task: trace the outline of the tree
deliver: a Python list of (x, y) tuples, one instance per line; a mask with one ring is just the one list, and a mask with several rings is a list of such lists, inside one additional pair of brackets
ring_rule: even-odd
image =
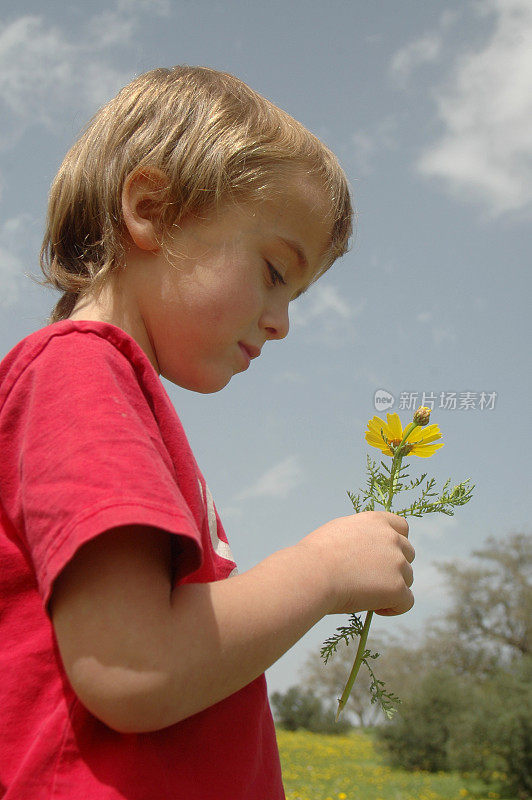
[(452, 599), (450, 610), (443, 616), (430, 620), (420, 638), (407, 634), (408, 644), (404, 644), (399, 638), (389, 639), (377, 663), (380, 675), (398, 695), (409, 694), (421, 675), (433, 670), (450, 670), (458, 676), (472, 676), (477, 680), (489, 677), (501, 667), (530, 653), (532, 620), (532, 536), (519, 533), (501, 539), (489, 538), (485, 547), (472, 553), (473, 559), (479, 560), (480, 564), (467, 564), (457, 561), (436, 565), (446, 576), (448, 588)]
[(501, 797), (532, 798), (532, 658), (526, 656), (515, 661), (511, 669), (501, 667), (488, 677), (477, 682), (471, 677), (458, 676), (447, 670), (432, 670), (423, 676), (415, 693), (409, 697), (392, 723), (377, 729), (377, 746), (383, 750), (391, 764), (407, 769), (435, 771), (453, 769), (480, 778)]
[(532, 797), (532, 657), (526, 656), (515, 661), (511, 669), (502, 668), (481, 683), (474, 686), (468, 704), (456, 716), (448, 750), (450, 767), (465, 772), (473, 772), (489, 784), (494, 784), (499, 795), (523, 798)]
[(284, 693), (274, 692), (271, 697), (276, 723), (284, 729), (294, 731), (301, 728), (315, 732), (341, 734), (351, 727), (348, 721), (344, 720), (341, 724), (335, 724), (333, 709), (324, 707), (323, 701), (310, 690), (303, 690), (297, 686), (292, 686)]
[(411, 769), (458, 769), (477, 776), (491, 784), (496, 776), (500, 796), (532, 797), (532, 658), (530, 651), (532, 616), (532, 543), (530, 535), (514, 534), (502, 539), (489, 538), (484, 548), (471, 554), (480, 564), (469, 565), (453, 562), (442, 565), (452, 596), (451, 610), (428, 629), (421, 645), (416, 647), (392, 646), (386, 649), (381, 668), (384, 680), (388, 680), (391, 664), (395, 663), (397, 690), (403, 702), (391, 724), (378, 729), (378, 738), (393, 763)]
[(465, 566), (456, 561), (438, 565), (439, 569), (446, 575), (453, 601), (451, 610), (446, 617), (446, 628), (455, 632), (472, 649), (479, 647), (495, 654), (500, 662), (516, 656), (530, 654), (532, 642), (532, 536), (522, 533), (515, 533), (501, 540), (494, 537), (489, 537), (484, 548), (472, 553), (473, 557), (482, 561), (481, 565)]
[(430, 771), (445, 770), (449, 768), (448, 753), (455, 719), (462, 711), (468, 695), (467, 686), (449, 670), (432, 670), (419, 679), (416, 691), (401, 707), (400, 711), (391, 724), (379, 727), (377, 739), (392, 765), (413, 770), (420, 769)]

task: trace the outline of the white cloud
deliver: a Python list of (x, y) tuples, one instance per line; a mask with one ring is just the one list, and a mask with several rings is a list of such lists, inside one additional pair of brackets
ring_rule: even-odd
[(112, 96), (131, 76), (115, 69), (110, 63), (117, 45), (128, 46), (145, 13), (164, 15), (170, 12), (167, 0), (118, 0), (113, 7), (88, 19), (83, 38), (74, 37), (62, 27), (51, 25), (39, 15), (23, 15), (0, 28), (0, 108), (3, 118), (0, 144), (6, 147), (18, 139), (27, 127), (35, 124), (52, 128), (57, 118), (82, 105), (91, 111)]
[(413, 519), (410, 524), (415, 527), (416, 535), (416, 540), (421, 542), (424, 539), (438, 540), (445, 536), (451, 534), (456, 527), (457, 523), (455, 518), (443, 514), (438, 516), (427, 516), (420, 518)]
[(394, 81), (404, 88), (407, 84), (412, 73), (421, 66), (438, 62), (442, 59), (444, 48), (444, 35), (458, 20), (460, 13), (454, 10), (444, 10), (440, 15), (438, 22), (437, 30), (428, 32), (398, 50), (393, 57), (390, 66), (390, 73)]
[(313, 333), (323, 341), (324, 339), (336, 341), (341, 338), (352, 337), (353, 320), (363, 309), (365, 301), (361, 300), (355, 305), (348, 302), (343, 298), (337, 288), (327, 283), (318, 283), (310, 289), (309, 293), (293, 304), (290, 309), (290, 318), (292, 327), (310, 327)]
[(419, 39), (410, 43), (398, 51), (394, 56), (390, 67), (392, 76), (399, 84), (404, 86), (412, 71), (421, 64), (435, 62), (440, 56), (442, 48), (442, 40), (440, 35), (434, 34), (427, 34)]
[[(457, 340), (457, 335), (451, 328), (436, 324), (432, 324), (431, 331), (433, 341), (436, 345), (440, 345), (446, 342), (453, 342)], [(439, 318), (437, 314), (436, 317), (432, 312), (426, 311), (416, 314), (416, 320), (422, 324), (428, 324), (433, 322)]]
[[(104, 63), (93, 62), (86, 65), (83, 76), (81, 90), (81, 94), (84, 104), (91, 113), (116, 94), (119, 89), (133, 78), (131, 74), (117, 71)], [(64, 95), (68, 96), (68, 88)]]
[(35, 16), (24, 16), (5, 26), (0, 34), (0, 97), (10, 112), (20, 117), (27, 117), (39, 122), (49, 122), (49, 111), (47, 105), (43, 100), (53, 86), (60, 87), (70, 79), (68, 64), (72, 59), (75, 48), (62, 39), (60, 32), (53, 28), (45, 29), (41, 19)]
[[(414, 582), (412, 588), (415, 598), (417, 604), (426, 603), (433, 599), (438, 599), (443, 595), (445, 587), (445, 582), (443, 577), (434, 564), (430, 563), (418, 563), (414, 562)], [(417, 545), (419, 550), (421, 545)]]
[(462, 55), (456, 62), (448, 84), (436, 92), (439, 116), (444, 128), (443, 136), (422, 154), (417, 166), (423, 175), (441, 179), (453, 194), (463, 199), (481, 202), (493, 218), (508, 212), (529, 212), (532, 208), (532, 55), (532, 5), (529, 0), (487, 0), (482, 4), (475, 4), (474, 8), (478, 14), (494, 16), (494, 25), (489, 39), (482, 48)]
[(394, 116), (389, 116), (384, 119), (370, 132), (359, 130), (354, 133), (351, 138), (351, 142), (353, 147), (352, 156), (354, 166), (357, 173), (363, 175), (368, 175), (373, 169), (373, 164), (376, 156), (384, 150), (394, 150), (397, 146), (397, 122)]
[(301, 483), (303, 474), (297, 456), (289, 456), (263, 473), (257, 481), (238, 495), (238, 500), (247, 499), (253, 497), (269, 497), (284, 498), (289, 494)]
[[(417, 628), (420, 632), (434, 619), (440, 619), (446, 614), (450, 601), (448, 587), (443, 576), (439, 572), (434, 564), (424, 563), (418, 563), (419, 555), (413, 563), (414, 571), (414, 581), (412, 586), (415, 602), (413, 609), (404, 619), (403, 624)], [(418, 553), (421, 548), (420, 543), (417, 547)]]
[(312, 296), (312, 302), (305, 317), (303, 324), (307, 324), (314, 319), (323, 315), (333, 314), (345, 319), (349, 318), (353, 312), (349, 304), (345, 302), (335, 287), (327, 284), (322, 286), (317, 286)]
[(454, 342), (457, 340), (457, 336), (455, 332), (448, 328), (441, 326), (434, 326), (432, 329), (432, 334), (433, 340), (436, 345), (440, 345), (446, 342)]
[(117, 91), (124, 77), (103, 62), (97, 60), (102, 51), (97, 48), (89, 56), (89, 46), (71, 42), (65, 32), (56, 27), (48, 26), (39, 16), (23, 16), (4, 27), (0, 35), (0, 103), (4, 108), (4, 117), (8, 123), (8, 128), (2, 131), (2, 145), (9, 145), (21, 135), (27, 127), (37, 124), (52, 129), (56, 118), (72, 106), (102, 104), (108, 97), (108, 90)]
[(108, 9), (101, 13), (91, 18), (87, 26), (87, 32), (93, 38), (99, 37), (99, 47), (104, 48), (121, 44), (130, 41), (135, 27), (135, 20), (132, 18), (125, 18), (116, 6), (114, 9)]
[(168, 16), (170, 12), (170, 0), (117, 0), (115, 6), (96, 15), (89, 21), (88, 31), (98, 43), (100, 47), (106, 47), (124, 43), (130, 40), (134, 32), (139, 27), (139, 16), (144, 12), (161, 16)]

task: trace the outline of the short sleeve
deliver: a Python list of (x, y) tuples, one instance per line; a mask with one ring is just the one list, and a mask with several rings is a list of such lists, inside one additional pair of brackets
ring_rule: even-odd
[(44, 606), (48, 602), (54, 580), (84, 543), (110, 529), (121, 525), (140, 524), (160, 528), (176, 535), (176, 570), (183, 577), (199, 568), (202, 560), (201, 534), (180, 488), (173, 463), (166, 449), (149, 399), (138, 380), (131, 362), (109, 342), (94, 334), (78, 333), (50, 338), (38, 355), (28, 363), (11, 388), (0, 413), (0, 445), (4, 454), (2, 477), (2, 504), (33, 565)]

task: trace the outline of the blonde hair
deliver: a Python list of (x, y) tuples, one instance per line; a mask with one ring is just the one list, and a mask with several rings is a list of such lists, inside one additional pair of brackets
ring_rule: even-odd
[(80, 294), (101, 289), (113, 271), (120, 267), (124, 255), (121, 195), (126, 176), (138, 168), (156, 167), (168, 177), (168, 198), (161, 212), (160, 225), (167, 230), (188, 214), (198, 214), (218, 206), (223, 199), (251, 199), (296, 166), (320, 178), (330, 199), (331, 239), (325, 270), (346, 251), (352, 228), (352, 209), (346, 177), (333, 153), (306, 128), (232, 75), (201, 67), (179, 66), (152, 70), (136, 78), (97, 112), (63, 161), (50, 190), (47, 220), (40, 261), (45, 278), (42, 285), (51, 285), (63, 293), (49, 319), (50, 323), (69, 317)]

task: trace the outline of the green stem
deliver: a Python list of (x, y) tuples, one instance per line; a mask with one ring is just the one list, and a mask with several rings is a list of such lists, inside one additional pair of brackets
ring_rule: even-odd
[(404, 455), (402, 449), (409, 436), (414, 429), (419, 426), (413, 421), (407, 427), (404, 432), (403, 437), (399, 445), (396, 449), (393, 458), (389, 482), (389, 493), (387, 502), (385, 506), (385, 511), (391, 511), (391, 507), (396, 484), (395, 477), (401, 465), (402, 459)]
[(367, 639), (372, 618), (373, 612), (369, 611), (366, 616), (364, 625), (361, 633), (358, 647), (353, 666), (343, 692), (338, 701), (338, 707), (335, 720), (337, 722), (342, 711), (349, 697), (353, 685), (362, 663)]
[[(359, 643), (352, 669), (342, 694), (338, 701), (338, 706), (335, 721), (338, 721), (340, 715), (348, 699), (361, 665), (364, 659), (365, 648), (374, 611), (368, 611), (364, 623), (363, 629), (360, 635)], [(411, 422), (404, 431), (403, 437), (393, 456), (392, 466), (390, 474), (388, 498), (385, 507), (385, 511), (391, 511), (391, 507), (394, 494), (395, 484), (395, 476), (400, 468), (403, 456), (402, 448), (404, 444), (413, 430), (418, 427), (417, 423)]]
[(401, 463), (402, 458), (396, 454), (400, 452), (399, 449), (393, 458), (392, 465), (389, 482), (389, 490), (388, 499), (384, 509), (390, 512), (392, 503), (395, 487), (395, 476)]

